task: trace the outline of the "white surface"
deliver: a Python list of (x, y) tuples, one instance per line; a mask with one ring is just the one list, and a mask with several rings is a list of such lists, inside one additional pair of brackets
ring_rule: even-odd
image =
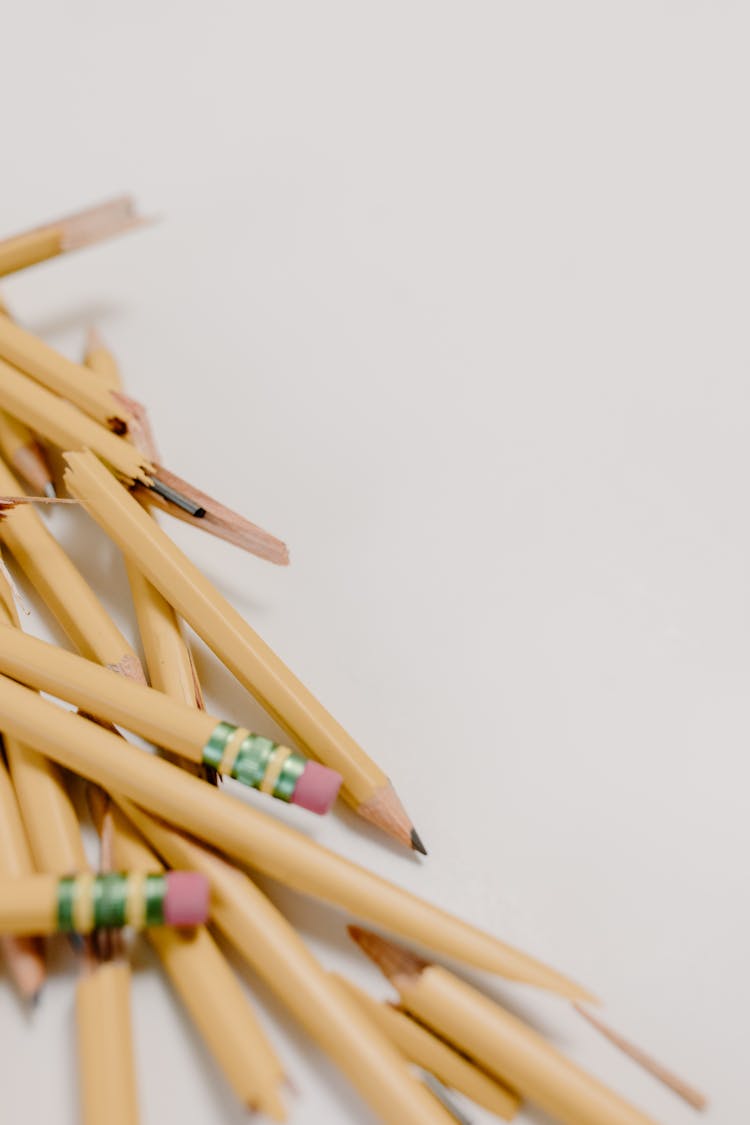
[[(9, 232), (125, 188), (165, 221), (154, 231), (28, 273), (3, 287), (18, 316), (75, 356), (93, 319), (120, 355), (132, 393), (148, 401), (167, 463), (289, 540), (294, 565), (280, 571), (174, 523), (175, 537), (392, 775), (431, 851), (428, 862), (415, 862), (340, 819), (297, 821), (323, 842), (564, 968), (603, 995), (609, 1020), (713, 1095), (710, 1123), (745, 1121), (748, 1085), (739, 1075), (747, 1018), (748, 690), (750, 623), (748, 393), (748, 9), (731, 3), (335, 4), (76, 3), (15, 6), (3, 53), (3, 230)], [(72, 1025), (74, 971), (69, 964), (52, 981), (33, 1020), (23, 1017), (6, 982), (0, 988), (2, 1121), (67, 1125), (76, 1120)], [(244, 1121), (149, 964), (138, 970), (135, 1001), (144, 1124)], [(556, 1002), (489, 982), (549, 1028), (566, 1050), (664, 1122), (681, 1125), (695, 1116)], [(292, 1123), (371, 1121), (350, 1090), (261, 989), (258, 996), (300, 1096), (290, 1099)], [(386, 988), (348, 945), (340, 915), (273, 891), (326, 965), (343, 967), (384, 995)], [(100, 537), (66, 511), (53, 522), (120, 620), (132, 627), (120, 563)], [(257, 713), (233, 680), (208, 656), (200, 660), (211, 703), (235, 720)]]

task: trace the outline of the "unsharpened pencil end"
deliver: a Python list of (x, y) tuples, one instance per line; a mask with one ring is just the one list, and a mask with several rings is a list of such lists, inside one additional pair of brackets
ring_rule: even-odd
[(292, 799), (293, 803), (320, 815), (326, 814), (332, 806), (338, 794), (343, 779), (340, 774), (314, 761), (308, 761), (295, 787)]
[(164, 920), (167, 925), (187, 927), (201, 924), (207, 920), (209, 909), (209, 884), (205, 876), (196, 872), (174, 871), (167, 874), (167, 890), (164, 901)]

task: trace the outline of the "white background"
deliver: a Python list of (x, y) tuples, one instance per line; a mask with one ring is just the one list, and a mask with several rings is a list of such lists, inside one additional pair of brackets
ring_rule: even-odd
[[(747, 6), (736, 3), (466, 3), (82, 3), (15, 5), (3, 28), (1, 231), (8, 232), (125, 189), (164, 220), (153, 231), (31, 271), (3, 287), (16, 316), (76, 357), (93, 320), (120, 356), (131, 392), (149, 403), (166, 463), (288, 540), (294, 565), (277, 570), (173, 522), (174, 536), (391, 774), (431, 852), (425, 863), (398, 853), (347, 816), (294, 821), (325, 843), (555, 964), (603, 995), (608, 1019), (712, 1094), (711, 1123), (747, 1120), (747, 1030), (748, 681), (750, 672), (749, 235)], [(23, 1015), (7, 982), (0, 981), (2, 1121), (67, 1125), (77, 1119), (73, 1039), (74, 966), (64, 957), (33, 1018)], [(143, 1120), (148, 1125), (245, 1121), (145, 953), (137, 969), (134, 1000)], [(695, 1116), (610, 1047), (561, 1003), (487, 979), (484, 984), (545, 1027), (561, 1047), (663, 1122), (686, 1124)], [(370, 1122), (368, 1111), (257, 983), (248, 978), (299, 1094), (289, 1098), (293, 1123)], [(63, 512), (52, 523), (121, 622), (133, 629), (120, 560), (83, 516)], [(271, 888), (326, 965), (345, 969), (383, 996), (387, 987), (348, 945), (342, 916)], [(273, 730), (230, 676), (207, 654), (199, 660), (212, 708)]]

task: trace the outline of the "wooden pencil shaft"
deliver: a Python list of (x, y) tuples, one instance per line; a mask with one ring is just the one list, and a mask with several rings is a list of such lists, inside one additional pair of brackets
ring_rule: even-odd
[(132, 197), (121, 196), (18, 234), (0, 241), (0, 276), (4, 276), (54, 257), (67, 251), (74, 250), (125, 231), (141, 222), (135, 214)]
[(95, 965), (90, 972), (79, 978), (76, 991), (76, 1011), (79, 1077), (83, 1125), (137, 1125), (139, 1118), (130, 995), (131, 977), (129, 966), (121, 961)]
[(122, 390), (122, 383), (118, 364), (110, 349), (98, 342), (94, 345), (89, 345), (85, 358), (85, 366), (99, 377), (103, 384), (113, 390)]
[(388, 785), (385, 775), (193, 564), (90, 453), (67, 454), (66, 482), (71, 493), (84, 502), (90, 513), (223, 662), (303, 749), (343, 775), (345, 785), (358, 803), (368, 801), (376, 790)]
[(0, 410), (0, 451), (5, 458), (28, 484), (35, 493), (45, 495), (52, 484), (51, 475), (43, 449), (30, 430), (23, 423)]
[(430, 966), (417, 976), (400, 976), (393, 978), (404, 1007), (419, 1020), (475, 1059), (491, 1072), (511, 1082), (523, 1096), (564, 1125), (653, 1125), (653, 1121), (563, 1056), (527, 1025), (473, 988), (439, 966)]
[[(32, 855), (11, 781), (5, 765), (0, 755), (0, 875), (18, 879), (33, 874), (34, 870)], [(7, 936), (0, 939), (0, 947), (5, 957), (9, 971), (21, 995), (30, 999), (38, 993), (45, 979), (45, 965), (43, 951), (39, 942), (32, 938)]]
[[(299, 781), (309, 767), (305, 759), (271, 740), (218, 720), (195, 708), (178, 702), (141, 683), (9, 627), (0, 627), (0, 669), (21, 682), (75, 704), (83, 712), (109, 724), (119, 724), (162, 747), (198, 765), (207, 764), (247, 785), (284, 801), (296, 801)], [(324, 809), (313, 802), (306, 806), (322, 813)]]
[[(0, 523), (0, 539), (8, 548), (30, 582), (76, 647), (84, 656), (113, 668), (128, 667), (134, 670), (135, 677), (144, 680), (137, 655), (110, 617), (101, 602), (37, 513), (29, 506), (19, 506), (7, 514)], [(20, 485), (4, 463), (0, 460), (0, 494), (12, 494)]]
[(544, 965), (335, 854), (260, 811), (212, 787), (167, 762), (125, 744), (121, 738), (80, 717), (53, 704), (6, 677), (0, 675), (0, 728), (61, 764), (216, 847), (240, 861), (298, 891), (336, 905), (391, 932), (479, 968), (538, 984), (573, 998), (590, 999), (587, 993)]
[(292, 927), (260, 890), (246, 877), (202, 849), (129, 807), (138, 825), (152, 843), (172, 863), (181, 863), (184, 855), (192, 856), (212, 885), (212, 918), (222, 933), (272, 989), (307, 1032), (347, 1076), (369, 1106), (389, 1125), (395, 1122), (446, 1122), (450, 1120), (406, 1069), (405, 1063), (383, 1034), (374, 1027), (344, 992), (333, 983)]
[[(3, 740), (9, 769), (32, 853), (35, 867), (40, 871), (65, 875), (78, 870), (84, 870), (87, 863), (77, 817), (59, 769), (55, 764), (22, 742), (6, 734)], [(18, 627), (18, 618), (11, 590), (5, 578), (0, 575), (0, 628)]]
[(431, 1073), (443, 1083), (463, 1094), (484, 1108), (507, 1120), (512, 1120), (519, 1107), (519, 1099), (516, 1094), (487, 1074), (408, 1016), (387, 1004), (379, 1002), (345, 978), (333, 974), (334, 980), (381, 1030), (410, 1062)]
[(58, 228), (49, 228), (23, 234), (0, 243), (0, 277), (4, 276), (58, 255), (63, 251), (63, 232)]
[(16, 629), (0, 627), (0, 671), (38, 690), (48, 692), (107, 722), (123, 726), (145, 739), (198, 762), (219, 720), (166, 696), (154, 689)]
[(125, 433), (133, 420), (131, 414), (113, 395), (107, 387), (89, 377), (85, 368), (64, 356), (6, 316), (0, 318), (0, 357), (46, 387), (50, 391), (76, 405), (86, 414), (118, 433)]
[(153, 468), (134, 447), (65, 400), (52, 393), (10, 364), (0, 358), (0, 399), (4, 410), (22, 421), (35, 432), (62, 450), (91, 449), (118, 473), (129, 482), (137, 481), (148, 486), (150, 481), (149, 471)]
[(196, 707), (196, 687), (195, 672), (187, 645), (182, 635), (178, 619), (172, 607), (146, 578), (132, 561), (126, 560), (126, 569), (151, 685), (158, 691), (189, 706)]
[[(200, 926), (189, 932), (181, 932), (168, 927), (150, 930), (146, 936), (156, 952), (171, 983), (208, 1048), (242, 1104), (270, 1111), (279, 1100), (277, 1088), (284, 1078), (283, 1067), (268, 1040), (236, 976), (205, 926)], [(113, 854), (116, 865), (122, 869), (149, 873), (162, 871), (164, 867), (141, 837), (137, 835), (119, 809), (113, 809)]]
[(56, 876), (44, 874), (34, 874), (21, 878), (0, 877), (0, 933), (5, 934), (32, 935), (47, 935), (57, 931), (58, 891), (58, 880)]
[(13, 786), (5, 764), (0, 756), (0, 875), (13, 878), (25, 877), (34, 873), (34, 865), (32, 855)]

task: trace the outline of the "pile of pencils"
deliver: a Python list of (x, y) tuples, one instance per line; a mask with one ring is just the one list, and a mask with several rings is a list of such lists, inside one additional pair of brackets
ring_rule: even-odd
[[(0, 942), (9, 972), (23, 996), (33, 1001), (45, 980), (43, 935), (66, 931), (81, 961), (76, 1003), (82, 1112), (85, 1125), (132, 1125), (139, 1120), (130, 1017), (130, 952), (134, 932), (142, 929), (207, 1050), (243, 1106), (283, 1121), (285, 1070), (214, 935), (219, 934), (252, 968), (309, 1036), (340, 1069), (378, 1118), (391, 1125), (435, 1125), (465, 1119), (453, 1101), (453, 1090), (508, 1121), (526, 1100), (566, 1125), (645, 1125), (651, 1119), (567, 1059), (524, 1022), (444, 968), (422, 959), (425, 952), (552, 992), (565, 1001), (592, 1002), (588, 992), (555, 970), (315, 843), (273, 816), (277, 800), (325, 815), (340, 796), (366, 820), (407, 848), (426, 853), (420, 837), (387, 777), (156, 522), (156, 507), (276, 564), (289, 562), (284, 543), (161, 466), (145, 408), (124, 393), (116, 360), (93, 330), (83, 363), (72, 361), (21, 326), (3, 305), (0, 321), (0, 543), (65, 632), (73, 652), (22, 633), (10, 573), (0, 570), (0, 857)], [(332, 905), (400, 941), (353, 926), (350, 935), (396, 987), (400, 1004), (383, 1004), (322, 967), (287, 920), (245, 872), (247, 868)], [(124, 554), (145, 665), (46, 525), (41, 504), (80, 503)], [(127, 196), (0, 241), (0, 277), (143, 225)], [(290, 747), (207, 713), (182, 624), (183, 619), (290, 737)], [(70, 774), (85, 779), (88, 812), (100, 839), (98, 871), (91, 870), (82, 844), (81, 825), (69, 792)], [(697, 1108), (703, 1097), (619, 1039), (618, 1043)], [(225, 792), (222, 775), (266, 793), (263, 811)], [(45, 447), (57, 448), (65, 471), (54, 481)], [(120, 728), (153, 744), (153, 755), (127, 741)]]

